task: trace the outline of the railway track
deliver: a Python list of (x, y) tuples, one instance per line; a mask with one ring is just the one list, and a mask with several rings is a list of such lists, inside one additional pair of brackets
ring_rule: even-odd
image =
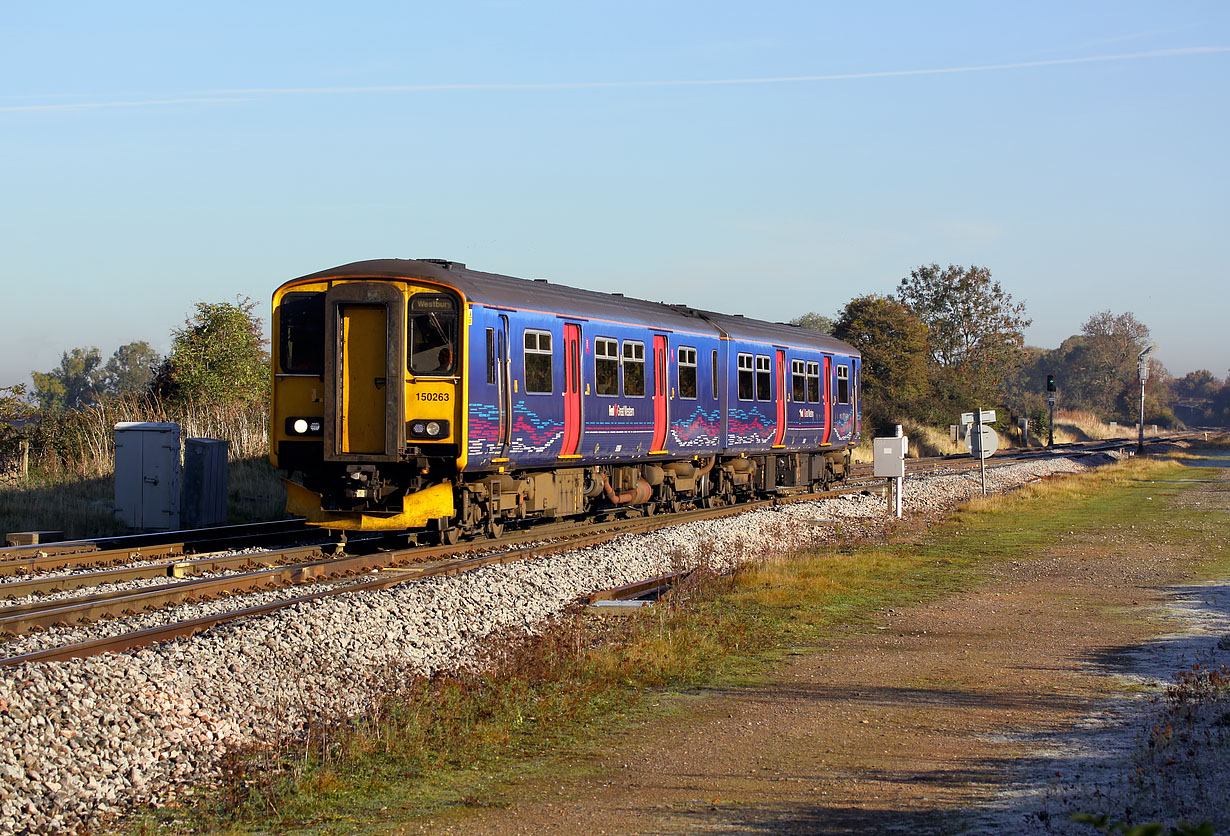
[[(326, 544), (148, 563), (65, 575), (11, 581), (0, 585), (0, 595), (17, 597), (142, 580), (153, 582), (138, 589), (117, 589), (67, 598), (59, 597), (0, 606), (0, 633), (17, 635), (123, 617), (181, 604), (307, 584), (330, 584), (326, 588), (182, 622), (126, 632), (109, 637), (0, 658), (0, 666), (37, 661), (52, 661), (131, 649), (159, 641), (191, 635), (218, 624), (330, 596), (384, 588), (423, 578), (463, 572), (493, 564), (529, 559), (601, 543), (623, 534), (644, 532), (695, 520), (715, 519), (767, 507), (877, 489), (868, 466), (854, 469), (851, 486), (831, 491), (776, 496), (733, 505), (596, 522), (566, 522), (507, 532), (500, 540), (477, 540), (454, 545), (381, 549), (376, 541), (353, 542), (349, 548), (368, 553), (325, 555)], [(27, 546), (0, 554), (0, 573), (39, 571), (42, 566), (68, 567), (111, 565), (124, 557), (146, 561), (152, 556), (181, 556), (187, 544), (182, 537), (173, 542), (127, 544), (115, 549), (31, 555)], [(936, 457), (909, 461), (912, 475), (942, 470), (958, 471), (979, 466), (968, 458)], [(1128, 446), (1123, 442), (1049, 451), (1049, 455), (1069, 455)], [(987, 467), (1004, 466), (1035, 455), (1003, 456)], [(305, 533), (291, 525), (275, 534)], [(272, 528), (256, 533), (260, 537), (275, 536)], [(195, 542), (211, 542), (204, 536)]]

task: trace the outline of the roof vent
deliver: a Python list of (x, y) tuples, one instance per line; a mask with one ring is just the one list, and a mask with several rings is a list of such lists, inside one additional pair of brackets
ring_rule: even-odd
[(544, 278), (536, 278), (532, 280), (539, 283), (548, 283), (548, 280)]
[(428, 263), (439, 265), (446, 269), (455, 270), (464, 270), (466, 266), (464, 263), (456, 262), (443, 259), (434, 259), (426, 258), (424, 259), (417, 259), (419, 260)]
[(622, 293), (611, 293), (610, 295), (619, 297), (623, 297), (625, 295)]

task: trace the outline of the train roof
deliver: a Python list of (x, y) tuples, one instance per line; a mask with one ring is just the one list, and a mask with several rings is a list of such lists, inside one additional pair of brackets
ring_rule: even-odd
[(830, 352), (856, 356), (860, 353), (847, 343), (816, 331), (782, 323), (772, 323), (736, 315), (718, 313), (685, 306), (663, 303), (555, 284), (542, 279), (525, 279), (473, 270), (460, 263), (433, 259), (382, 259), (354, 262), (300, 277), (289, 284), (345, 277), (421, 279), (452, 287), (464, 294), (471, 303), (522, 310), (529, 309), (593, 320), (600, 319), (641, 324), (682, 331), (709, 332), (738, 339), (792, 346), (804, 346)]

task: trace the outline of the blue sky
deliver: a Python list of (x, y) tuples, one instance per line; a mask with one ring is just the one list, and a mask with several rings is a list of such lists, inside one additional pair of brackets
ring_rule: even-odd
[(1053, 348), (1096, 311), (1133, 312), (1152, 329), (1161, 361), (1176, 375), (1204, 367), (1223, 377), (1230, 368), (1226, 291), (1230, 253), (1230, 5), (1223, 3), (1001, 3), (625, 2), (320, 3), (7, 3), (0, 18), (0, 266), (5, 314), (0, 339), (0, 386), (56, 366), (63, 349), (94, 344), (107, 356), (120, 344), (143, 338), (162, 350), (195, 301), (251, 296), (266, 319), (270, 292), (285, 279), (345, 262), (377, 257), (440, 257), (493, 271), (784, 321), (808, 310), (832, 314), (854, 295), (891, 292), (912, 267), (929, 262), (985, 265), (1033, 317), (1029, 343)]

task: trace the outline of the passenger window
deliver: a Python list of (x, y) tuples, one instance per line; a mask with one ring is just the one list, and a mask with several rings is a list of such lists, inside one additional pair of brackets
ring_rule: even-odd
[(627, 341), (623, 343), (623, 364), (624, 396), (641, 396), (645, 395), (644, 343), (640, 342)]
[(548, 332), (525, 330), (524, 339), (525, 391), (529, 393), (550, 394), (552, 390), (552, 363), (551, 334)]
[(678, 360), (677, 367), (679, 396), (682, 398), (697, 399), (697, 353), (695, 348), (681, 347), (678, 350)]
[(795, 402), (804, 402), (806, 399), (806, 378), (805, 371), (806, 363), (802, 360), (791, 360), (792, 378), (792, 400)]
[(451, 375), (455, 371), (457, 336), (457, 317), (455, 304), (452, 298), (443, 294), (417, 294), (411, 298), (409, 316), (409, 346), (408, 367), (412, 373), (422, 375)]
[(715, 399), (719, 398), (718, 351), (713, 349), (711, 356), (712, 396)]
[(773, 401), (772, 392), (771, 363), (770, 356), (756, 355), (756, 399), (762, 401)]
[(325, 319), (325, 294), (321, 292), (286, 293), (282, 298), (279, 307), (280, 341), (279, 360), (282, 372), (294, 374), (323, 374), (324, 367)]
[(738, 373), (738, 399), (743, 400), (752, 400), (754, 395), (753, 355), (739, 353), (737, 357)]
[(850, 400), (849, 373), (849, 367), (843, 364), (837, 366), (837, 402), (843, 404), (848, 404)]
[(615, 339), (600, 337), (595, 339), (595, 388), (598, 395), (616, 396), (619, 392), (619, 365), (618, 344)]
[(818, 362), (807, 362), (806, 366), (807, 388), (807, 401), (811, 403), (819, 403), (821, 399), (820, 394), (820, 374)]

